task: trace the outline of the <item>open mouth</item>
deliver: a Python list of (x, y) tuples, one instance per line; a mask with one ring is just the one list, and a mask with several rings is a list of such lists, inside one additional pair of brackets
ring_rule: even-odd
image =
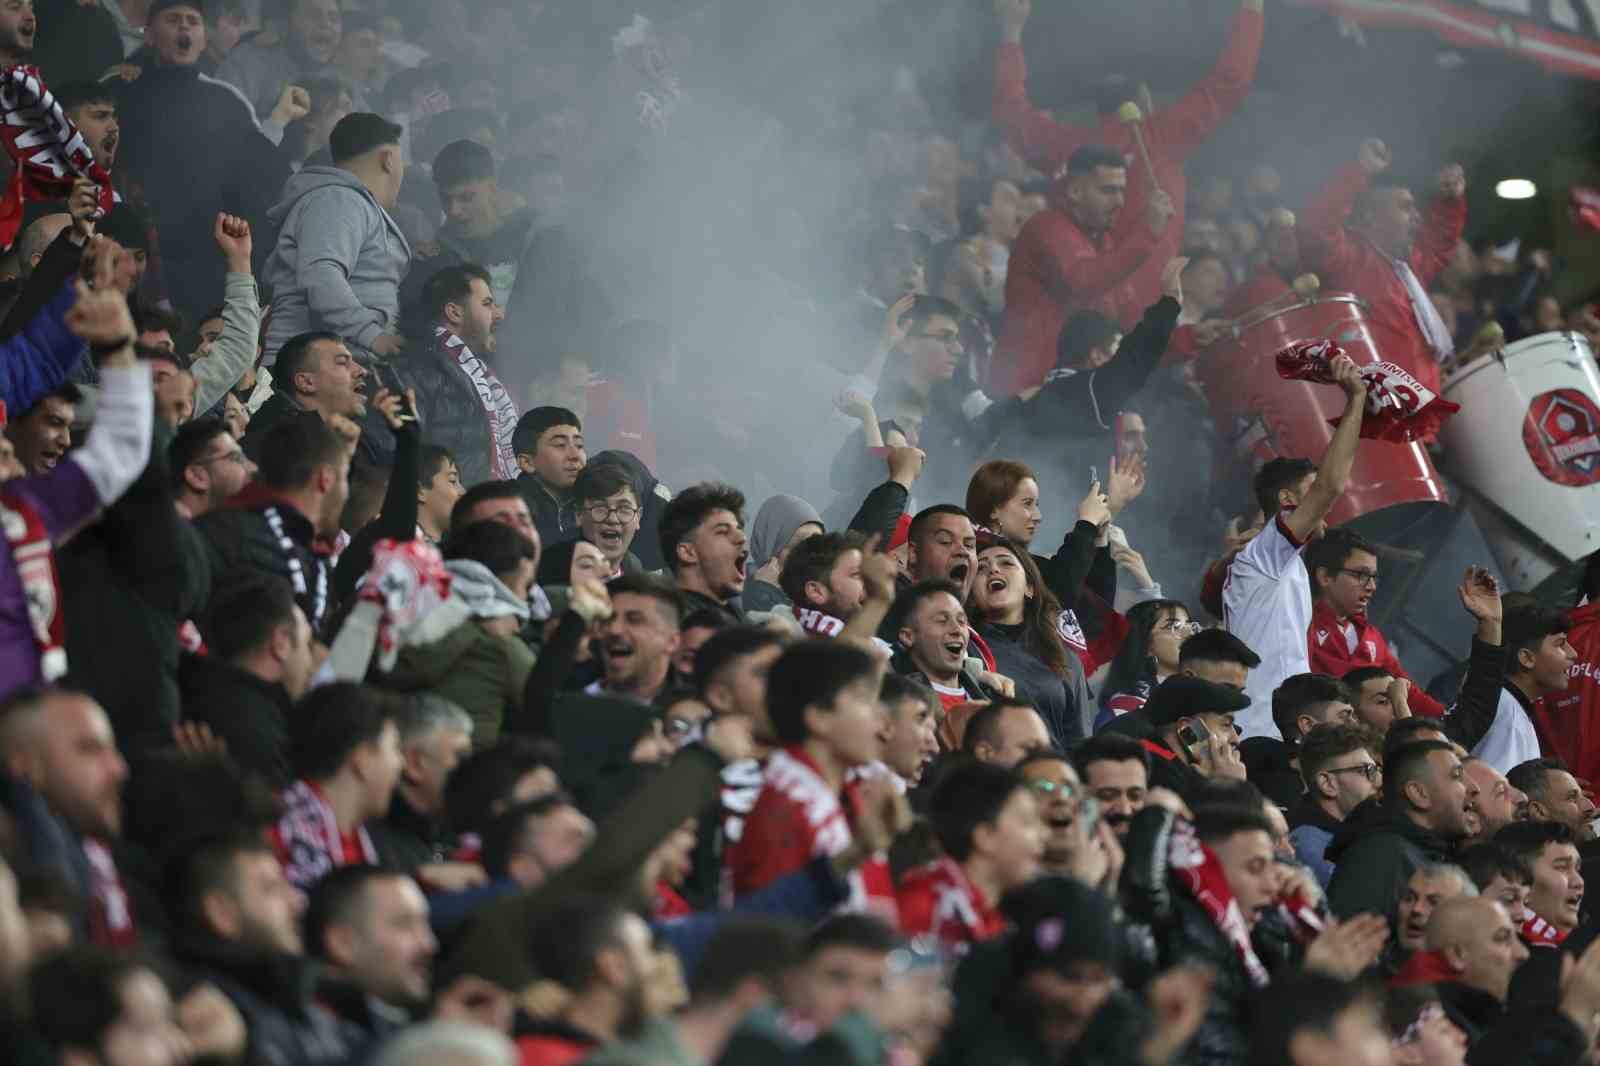
[(748, 561), (748, 552), (741, 552), (737, 557), (735, 561), (735, 567), (737, 575), (741, 581), (745, 579)]
[(620, 529), (601, 527), (597, 532), (597, 537), (602, 547), (620, 547), (623, 535)]
[(956, 563), (949, 568), (948, 575), (949, 579), (960, 585), (964, 585), (967, 577), (970, 571), (970, 563), (962, 561)]
[(50, 470), (55, 468), (62, 454), (59, 452), (44, 452), (39, 457), (40, 466), (47, 470)]
[(1575, 912), (1581, 909), (1581, 905), (1584, 894), (1580, 892), (1574, 895), (1568, 896), (1565, 902), (1570, 909)]
[(1066, 830), (1072, 827), (1074, 820), (1071, 815), (1057, 815), (1046, 818), (1046, 823), (1051, 829)]
[(999, 577), (991, 577), (986, 586), (988, 591), (992, 594), (997, 594), (1004, 591), (1008, 586), (1006, 579)]
[(609, 660), (622, 660), (628, 658), (635, 652), (631, 644), (624, 640), (615, 639), (604, 642), (601, 646), (602, 653)]
[(954, 658), (961, 658), (965, 656), (966, 648), (966, 642), (961, 640), (950, 640), (944, 642), (942, 647), (946, 654)]
[(193, 45), (193, 40), (191, 36), (187, 34), (183, 34), (178, 37), (176, 41), (176, 48), (179, 54), (189, 54)]

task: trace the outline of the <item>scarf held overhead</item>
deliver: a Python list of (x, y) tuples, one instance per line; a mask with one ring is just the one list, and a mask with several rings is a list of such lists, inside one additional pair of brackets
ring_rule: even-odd
[(0, 73), (0, 136), (14, 163), (13, 175), (0, 202), (0, 246), (10, 247), (20, 231), (25, 201), (66, 199), (76, 178), (94, 180), (99, 190), (99, 206), (93, 218), (100, 219), (112, 209), (114, 196), (110, 174), (94, 161), (92, 150), (46, 87), (37, 67), (15, 66)]

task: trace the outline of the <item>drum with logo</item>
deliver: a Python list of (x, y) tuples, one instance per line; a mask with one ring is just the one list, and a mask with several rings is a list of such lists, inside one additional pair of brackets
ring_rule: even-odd
[[(1210, 347), (1196, 364), (1224, 447), (1242, 461), (1256, 464), (1276, 456), (1319, 460), (1332, 440), (1333, 424), (1345, 408), (1343, 393), (1334, 386), (1281, 379), (1272, 358), (1279, 350), (1297, 341), (1329, 339), (1339, 343), (1359, 366), (1381, 361), (1357, 296), (1335, 293), (1302, 295), (1291, 293), (1243, 315), (1236, 323), (1235, 335)], [(1358, 450), (1350, 486), (1328, 515), (1330, 524), (1339, 525), (1369, 514), (1397, 507), (1444, 504), (1446, 492), (1423, 445), (1362, 440)]]
[(1589, 341), (1575, 332), (1553, 332), (1531, 336), (1445, 375), (1441, 394), (1462, 407), (1440, 432), (1452, 477), (1459, 477), (1470, 491), (1470, 505), (1513, 588), (1530, 588), (1600, 547), (1600, 376)]

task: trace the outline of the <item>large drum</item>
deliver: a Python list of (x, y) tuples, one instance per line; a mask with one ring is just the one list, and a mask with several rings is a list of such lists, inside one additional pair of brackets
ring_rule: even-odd
[(1470, 489), (1469, 503), (1513, 588), (1531, 588), (1600, 547), (1600, 376), (1590, 344), (1580, 333), (1560, 332), (1531, 336), (1446, 375), (1441, 394), (1462, 407), (1440, 431), (1451, 473)]
[[(1281, 379), (1272, 358), (1283, 347), (1302, 340), (1331, 339), (1339, 343), (1359, 366), (1381, 361), (1357, 296), (1333, 293), (1307, 297), (1290, 294), (1241, 316), (1234, 337), (1210, 347), (1197, 363), (1218, 430), (1236, 451), (1260, 458), (1289, 457), (1319, 461), (1332, 439), (1333, 425), (1344, 409), (1343, 393), (1333, 386)], [(1446, 492), (1424, 447), (1363, 439), (1357, 452), (1350, 486), (1330, 512), (1329, 524), (1338, 525), (1381, 510), (1403, 506), (1446, 503)]]

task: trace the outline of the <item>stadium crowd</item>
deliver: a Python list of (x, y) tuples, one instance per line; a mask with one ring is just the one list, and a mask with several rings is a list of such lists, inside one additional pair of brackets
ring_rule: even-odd
[[(983, 121), (943, 120), (910, 74), (813, 143), (736, 62), (761, 137), (720, 144), (766, 177), (815, 147), (857, 194), (822, 213), (757, 182), (757, 212), (726, 217), (767, 251), (708, 281), (683, 249), (732, 237), (675, 230), (671, 203), (718, 163), (670, 150), (725, 95), (696, 63), (737, 37), (739, 16), (634, 15), (633, 5), (275, 0), (0, 0), (10, 243), (0, 277), (0, 1020), (9, 1062), (76, 1066), (715, 1066), (801, 1062), (834, 1066), (1580, 1066), (1600, 1050), (1600, 916), (1584, 889), (1600, 871), (1592, 798), (1600, 564), (1586, 566), (1577, 605), (1510, 592), (1482, 565), (1460, 575), (1455, 626), (1430, 635), (1463, 665), (1429, 691), (1369, 616), (1387, 550), (1335, 516), (1390, 404), (1351, 353), (1332, 352), (1317, 387), (1336, 415), (1317, 454), (1240, 457), (1208, 404), (1245, 384), (1206, 371), (1258, 308), (1334, 291), (1359, 296), (1377, 355), (1427, 395), (1485, 344), (1565, 330), (1600, 342), (1600, 318), (1556, 300), (1550, 252), (1469, 246), (1463, 167), (1408, 184), (1387, 144), (1371, 138), (1297, 211), (1268, 158), (1205, 174), (1185, 167), (1249, 95), (1273, 0), (1240, 0), (1210, 73), (1159, 105), (1128, 78), (1101, 86), (1094, 120), (1074, 125), (1030, 100), (1025, 55), (1031, 0), (995, 0)], [(712, 281), (741, 295), (714, 327), (681, 310)], [(40, 174), (37, 146), (71, 164)]]

